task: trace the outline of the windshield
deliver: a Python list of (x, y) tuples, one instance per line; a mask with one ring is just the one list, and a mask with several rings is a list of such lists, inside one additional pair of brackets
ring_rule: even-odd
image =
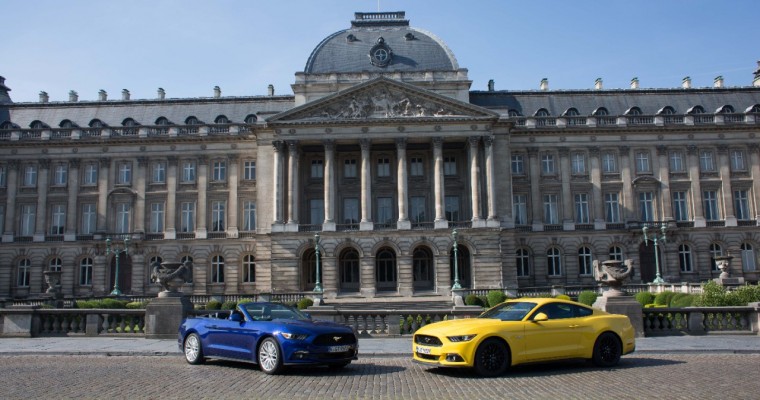
[(497, 306), (481, 314), (478, 318), (498, 319), (504, 321), (521, 321), (536, 305), (536, 303), (530, 302), (508, 302)]
[(310, 318), (296, 309), (281, 304), (271, 303), (250, 303), (243, 306), (254, 321), (269, 321), (275, 319), (309, 320)]

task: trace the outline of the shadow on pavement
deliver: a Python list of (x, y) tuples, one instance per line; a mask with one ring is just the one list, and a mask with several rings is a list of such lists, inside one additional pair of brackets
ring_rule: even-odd
[[(361, 369), (365, 371), (360, 373), (360, 368), (355, 368), (355, 361), (344, 368), (334, 369), (323, 366), (302, 366), (288, 367), (279, 375), (314, 376), (332, 376), (336, 375), (345, 376), (372, 375), (377, 375), (397, 373), (407, 369), (401, 366), (371, 365), (367, 367), (367, 363), (364, 363)], [(224, 360), (207, 360), (205, 367), (217, 367), (237, 369), (248, 369), (265, 375), (257, 365), (249, 363)]]

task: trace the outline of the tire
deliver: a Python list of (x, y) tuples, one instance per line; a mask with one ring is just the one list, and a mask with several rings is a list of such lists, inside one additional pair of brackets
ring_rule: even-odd
[(350, 361), (347, 362), (337, 363), (332, 364), (328, 364), (328, 368), (333, 369), (341, 369), (345, 367), (350, 364)]
[(186, 361), (190, 364), (195, 365), (201, 364), (205, 362), (203, 354), (202, 346), (200, 338), (197, 334), (193, 333), (187, 336), (184, 342), (183, 348)]
[(509, 350), (507, 345), (498, 339), (491, 338), (486, 340), (479, 345), (475, 353), (474, 367), (476, 372), (481, 376), (492, 377), (504, 374), (511, 363)]
[(258, 363), (262, 371), (267, 374), (272, 375), (280, 373), (283, 369), (283, 363), (281, 351), (277, 341), (273, 338), (270, 337), (263, 340), (258, 349)]
[(594, 345), (592, 360), (595, 365), (601, 367), (611, 367), (617, 365), (622, 354), (622, 345), (620, 339), (613, 333), (609, 332), (605, 332), (598, 337)]

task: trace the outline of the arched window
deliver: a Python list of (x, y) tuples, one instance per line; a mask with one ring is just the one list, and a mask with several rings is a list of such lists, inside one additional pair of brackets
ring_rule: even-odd
[(377, 291), (395, 291), (397, 286), (396, 255), (390, 248), (384, 248), (377, 252), (376, 261), (376, 279)]
[(354, 249), (347, 249), (342, 252), (339, 258), (340, 288), (341, 291), (350, 292), (358, 292), (360, 288), (360, 279), (359, 256), (358, 252)]
[(562, 276), (562, 271), (561, 254), (558, 248), (550, 248), (547, 252), (547, 272), (548, 276)]
[(122, 121), (122, 126), (127, 127), (132, 127), (140, 125), (132, 118), (127, 118)]
[(68, 129), (76, 127), (77, 125), (71, 121), (67, 119), (60, 121), (59, 127), (66, 129)]
[(42, 122), (38, 120), (36, 120), (31, 123), (30, 124), (30, 128), (33, 129), (43, 129), (47, 127), (47, 125)]
[(719, 269), (717, 263), (715, 259), (716, 257), (723, 256), (723, 252), (722, 248), (719, 244), (713, 243), (709, 245), (709, 251), (711, 259), (711, 270), (714, 271), (719, 271)]
[(184, 264), (187, 262), (193, 263), (193, 257), (191, 256), (186, 255), (182, 257), (181, 257), (180, 261), (183, 265)]
[(756, 104), (749, 107), (744, 111), (747, 113), (760, 113), (760, 104)]
[(20, 260), (18, 264), (17, 275), (17, 287), (29, 287), (30, 283), (31, 263), (31, 259), (25, 258)]
[(434, 287), (434, 270), (432, 253), (427, 248), (419, 247), (413, 251), (413, 285), (415, 290), (432, 290)]
[(154, 256), (150, 258), (149, 263), (149, 264), (151, 267), (155, 265), (159, 265), (164, 262), (163, 261), (162, 257), (158, 256)]
[(536, 117), (546, 117), (550, 116), (550, 115), (547, 109), (542, 108), (538, 110), (537, 110), (535, 114)]
[(688, 110), (687, 113), (688, 114), (704, 114), (705, 112), (704, 108), (702, 106), (698, 105), (696, 105)]
[(59, 258), (54, 258), (50, 260), (48, 267), (48, 271), (55, 272), (61, 272), (62, 270), (62, 260)]
[(609, 250), (609, 259), (612, 260), (623, 261), (623, 251), (621, 247), (617, 246), (611, 246)]
[(658, 114), (667, 115), (672, 115), (676, 114), (676, 112), (674, 108), (670, 106), (664, 106), (658, 113)]
[(173, 124), (165, 117), (160, 117), (155, 121), (155, 125), (161, 126), (165, 126)]
[(211, 262), (211, 283), (224, 283), (224, 271), (225, 267), (224, 258), (221, 256), (213, 256)]
[(511, 117), (518, 117), (522, 116), (520, 112), (516, 110), (512, 109), (511, 108), (508, 112), (508, 116)]
[(194, 116), (190, 116), (185, 120), (185, 124), (188, 125), (200, 125), (201, 123), (201, 121), (197, 118)]
[(580, 275), (593, 275), (593, 266), (592, 253), (589, 248), (584, 246), (579, 249), (578, 253), (579, 267), (579, 271)]
[(578, 116), (579, 114), (578, 110), (575, 108), (573, 107), (568, 109), (562, 114), (565, 116)]
[(740, 247), (743, 270), (748, 272), (752, 272), (757, 270), (756, 265), (756, 256), (752, 246), (747, 243), (743, 243)]
[(692, 256), (690, 246), (686, 245), (687, 244), (679, 245), (679, 264), (681, 272), (687, 273), (693, 271), (692, 262)]
[(101, 120), (97, 119), (90, 120), (89, 127), (96, 128), (105, 127), (106, 125)]
[(230, 122), (228, 118), (224, 115), (220, 115), (216, 117), (217, 118), (213, 121), (217, 124), (229, 124)]
[(735, 113), (733, 106), (729, 105), (724, 105), (717, 110), (717, 113), (722, 114), (730, 114)]
[(605, 116), (609, 115), (609, 111), (604, 107), (598, 107), (592, 114), (592, 115), (599, 116)]
[(247, 124), (254, 124), (256, 123), (258, 118), (257, 117), (255, 114), (251, 114), (245, 117), (244, 121)]
[(256, 281), (255, 264), (255, 259), (253, 255), (244, 255), (243, 260), (242, 268), (243, 268), (242, 274), (243, 282), (246, 283), (252, 283)]
[(88, 257), (81, 260), (80, 263), (79, 280), (79, 284), (83, 286), (87, 286), (92, 285), (93, 265), (93, 259)]
[(640, 108), (636, 106), (632, 107), (625, 112), (625, 115), (629, 115), (633, 116), (642, 115), (642, 112)]
[(516, 257), (517, 277), (530, 277), (530, 255), (527, 249), (517, 249), (516, 253)]

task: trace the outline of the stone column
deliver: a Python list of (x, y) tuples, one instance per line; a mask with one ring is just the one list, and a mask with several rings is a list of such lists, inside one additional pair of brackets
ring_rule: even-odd
[(411, 223), (408, 218), (407, 207), (408, 209), (408, 185), (407, 172), (406, 149), (406, 138), (396, 138), (397, 156), (397, 185), (398, 207), (398, 214), (397, 229), (402, 230), (402, 229), (406, 230), (411, 229)]
[(77, 198), (79, 187), (79, 177), (80, 159), (69, 159), (69, 175), (67, 184), (68, 196), (67, 205), (66, 224), (64, 236), (64, 241), (76, 241), (76, 232), (78, 231), (77, 222)]
[(499, 227), (500, 224), (496, 210), (496, 194), (494, 178), (494, 169), (493, 148), (494, 136), (486, 136), (483, 138), (485, 154), (486, 189), (487, 203), (487, 226), (492, 227)]
[(760, 146), (756, 143), (749, 144), (749, 154), (751, 162), (751, 173), (753, 185), (751, 202), (754, 203), (755, 217), (758, 225), (760, 225)]
[(336, 189), (335, 168), (335, 145), (334, 140), (324, 140), (325, 158), (324, 189), (324, 220), (322, 224), (322, 231), (336, 231), (335, 214), (335, 193)]
[(697, 146), (692, 145), (688, 146), (689, 171), (689, 175), (691, 183), (691, 194), (692, 206), (694, 211), (693, 215), (694, 227), (706, 227), (706, 222), (703, 209), (701, 187), (699, 166), (698, 151)]
[(601, 188), (601, 181), (602, 177), (600, 165), (600, 149), (596, 146), (589, 147), (590, 176), (592, 187), (593, 215), (594, 230), (602, 230), (606, 228), (606, 225), (604, 213), (604, 205), (603, 196)]
[(178, 163), (178, 158), (175, 156), (168, 157), (167, 170), (167, 179), (166, 218), (164, 237), (166, 239), (176, 239), (176, 197), (177, 185)]
[(35, 228), (35, 232), (33, 238), (33, 242), (44, 242), (46, 234), (47, 204), (48, 182), (49, 179), (50, 159), (41, 159), (39, 162), (39, 167), (37, 185), (37, 199)]
[(493, 150), (491, 151), (497, 156), (493, 159), (494, 169), (494, 193), (496, 200), (496, 212), (500, 221), (500, 226), (507, 229), (515, 228), (513, 212), (513, 192), (512, 181), (511, 158), (511, 151), (508, 134), (499, 134), (494, 136)]
[(722, 185), (722, 194), (725, 226), (737, 226), (737, 220), (735, 213), (733, 199), (733, 192), (731, 182), (731, 175), (729, 163), (729, 150), (728, 145), (723, 144), (718, 146), (719, 168)]
[(98, 183), (98, 203), (97, 208), (98, 212), (96, 226), (96, 232), (105, 233), (107, 230), (108, 200), (110, 166), (111, 162), (110, 158), (103, 157), (99, 160)]
[(361, 155), (361, 213), (360, 230), (373, 230), (373, 224), (371, 216), (372, 209), (371, 204), (371, 168), (370, 151), (371, 143), (369, 139), (360, 139)]
[(137, 169), (135, 185), (135, 190), (137, 194), (135, 197), (135, 206), (134, 227), (133, 231), (143, 233), (145, 232), (145, 211), (146, 207), (145, 203), (146, 183), (146, 179), (147, 167), (149, 162), (147, 157), (138, 157), (137, 162)]
[(198, 201), (196, 234), (196, 238), (201, 239), (207, 238), (208, 231), (207, 228), (207, 194), (208, 172), (209, 168), (207, 156), (200, 156), (198, 160), (197, 201)]
[(622, 209), (622, 219), (624, 222), (630, 219), (638, 219), (636, 211), (637, 207), (634, 203), (631, 170), (630, 150), (629, 146), (620, 146), (619, 150), (620, 158), (620, 168), (621, 180), (623, 184), (622, 197), (623, 206)]
[(281, 141), (273, 141), (273, 171), (274, 175), (273, 182), (273, 225), (281, 225), (284, 219), (283, 208), (283, 183), (284, 149), (284, 143)]
[(672, 205), (671, 193), (669, 183), (669, 174), (668, 151), (666, 146), (659, 145), (661, 146), (657, 146), (657, 153), (659, 161), (659, 176), (661, 184), (660, 191), (660, 202), (662, 205), (662, 219), (665, 221), (673, 220)]
[(445, 197), (443, 180), (444, 175), (443, 166), (442, 145), (443, 141), (441, 137), (433, 137), (433, 144), (434, 170), (434, 200), (435, 212), (434, 229), (444, 229), (448, 228), (448, 222), (445, 217), (444, 206), (444, 195)]
[(6, 243), (10, 243), (13, 242), (15, 233), (16, 200), (18, 188), (18, 176), (19, 164), (18, 160), (10, 160), (8, 164), (7, 192), (4, 229), (2, 241)]
[(297, 231), (298, 219), (298, 194), (299, 190), (298, 183), (298, 160), (299, 156), (298, 141), (288, 141), (287, 144), (289, 152), (288, 165), (288, 198), (287, 223), (289, 231)]
[(575, 230), (575, 225), (573, 215), (574, 204), (572, 191), (570, 186), (571, 176), (571, 168), (568, 148), (560, 148), (558, 152), (560, 157), (559, 163), (560, 167), (559, 175), (561, 180), (562, 194), (562, 204), (559, 205), (559, 211), (561, 214), (561, 220), (563, 224), (563, 230)]
[(538, 147), (528, 147), (527, 149), (529, 160), (529, 164), (531, 199), (532, 227), (533, 231), (543, 231), (542, 208), (540, 185), (540, 179), (541, 171), (538, 158)]
[(226, 233), (228, 238), (237, 238), (239, 230), (238, 227), (238, 195), (239, 173), (239, 154), (232, 154), (228, 156), (229, 164), (229, 182), (228, 186), (229, 190), (228, 197), (229, 211), (227, 221), (227, 226)]
[(478, 157), (479, 144), (480, 138), (475, 136), (468, 138), (468, 155), (470, 167), (471, 200), (472, 212), (472, 227), (483, 227), (486, 225), (481, 221), (480, 200), (480, 171)]

